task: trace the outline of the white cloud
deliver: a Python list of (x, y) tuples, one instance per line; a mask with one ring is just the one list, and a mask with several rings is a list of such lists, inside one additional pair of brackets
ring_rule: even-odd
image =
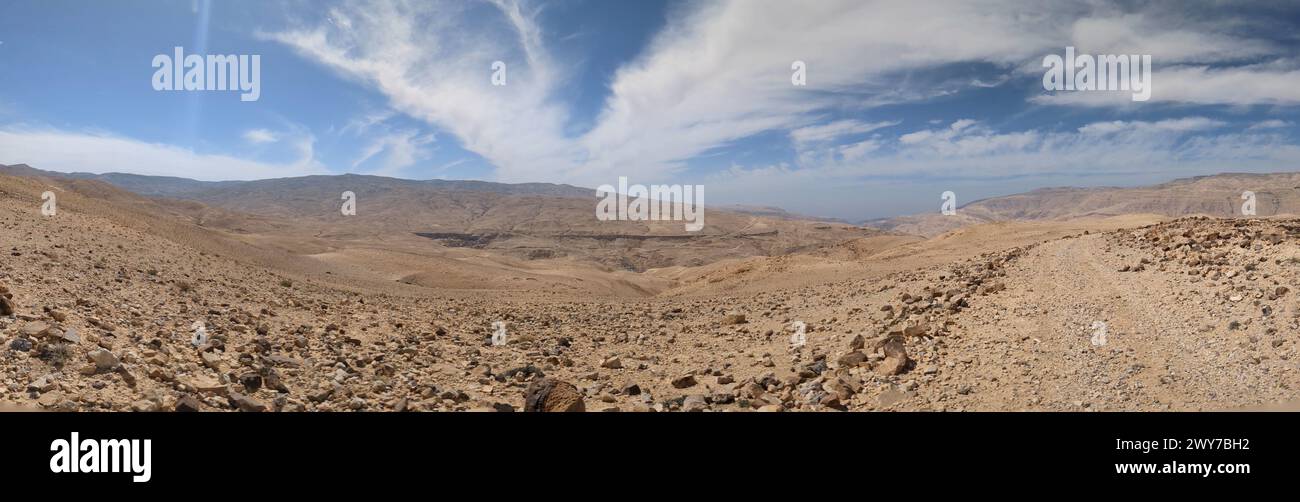
[(370, 112), (349, 121), (339, 132), (341, 134), (346, 134), (350, 133), (359, 135), (367, 133), (370, 129), (383, 123), (396, 116), (396, 112), (389, 110), (379, 110)]
[(1256, 130), (1275, 129), (1286, 128), (1294, 126), (1294, 122), (1285, 121), (1277, 119), (1271, 119), (1258, 122), (1248, 127), (1248, 130)]
[(850, 119), (846, 119), (794, 129), (790, 134), (800, 166), (815, 165), (840, 158), (858, 158), (878, 148), (880, 143), (873, 138), (844, 145), (835, 144), (850, 136), (869, 133), (878, 130), (898, 125), (901, 121), (868, 122)]
[[(717, 145), (770, 129), (805, 123), (822, 111), (889, 94), (899, 82), (888, 78), (891, 74), (958, 61), (985, 61), (1007, 65), (1034, 55), (1051, 40), (1053, 26), (1035, 22), (1053, 7), (1021, 6), (1015, 16), (994, 6), (953, 3), (944, 5), (942, 16), (925, 3), (842, 1), (797, 2), (740, 0), (709, 3), (670, 21), (671, 28), (661, 33), (641, 59), (618, 70), (599, 124), (582, 139), (593, 159), (587, 167), (591, 172), (632, 163), (669, 171), (681, 161)], [(808, 87), (793, 87), (790, 82), (790, 62), (801, 59), (807, 65)], [(904, 89), (906, 95), (933, 96), (920, 87)]]
[(1300, 105), (1300, 69), (1284, 69), (1275, 64), (1213, 68), (1205, 66), (1184, 66), (1160, 68), (1153, 63), (1150, 100), (1145, 102), (1132, 102), (1132, 91), (1080, 92), (1061, 92), (1036, 96), (1030, 100), (1039, 104), (1081, 106), (1125, 107), (1137, 109), (1148, 104), (1164, 102), (1204, 105), (1274, 105), (1289, 106)]
[(873, 152), (879, 149), (882, 145), (881, 141), (874, 139), (871, 139), (860, 142), (842, 146), (837, 150), (843, 160), (852, 161), (860, 159)]
[(1169, 119), (1151, 122), (1147, 121), (1118, 121), (1090, 123), (1079, 128), (1078, 132), (1086, 134), (1142, 133), (1158, 132), (1177, 133), (1212, 130), (1226, 126), (1225, 122), (1202, 117), (1185, 117), (1187, 118)]
[[(331, 22), (320, 26), (263, 34), (342, 75), (375, 88), (389, 99), (389, 107), (450, 132), (459, 139), (462, 146), (498, 166), (497, 177), (507, 180), (551, 179), (580, 160), (580, 150), (561, 133), (567, 117), (563, 109), (549, 102), (555, 85), (553, 63), (542, 46), (532, 12), (513, 1), (501, 0), (492, 3), (501, 15), (495, 19), (484, 18), (474, 5), (458, 1), (415, 2), (355, 1), (330, 10)], [(506, 63), (507, 86), (491, 86), (492, 62), (499, 60)], [(516, 36), (501, 37), (503, 31)]]
[(279, 140), (279, 136), (275, 133), (266, 129), (252, 129), (247, 131), (243, 134), (243, 138), (248, 142), (254, 144), (262, 144), (273, 143)]
[(1241, 61), (1277, 54), (1284, 49), (1266, 41), (1243, 39), (1232, 35), (1217, 33), (1214, 29), (1224, 27), (1223, 20), (1216, 20), (1215, 25), (1203, 26), (1199, 25), (1187, 26), (1188, 20), (1171, 18), (1159, 12), (1150, 13), (1131, 13), (1112, 16), (1084, 17), (1074, 22), (1071, 41), (1080, 54), (1149, 54), (1162, 65), (1190, 63), (1215, 63)]
[(296, 139), (291, 145), (298, 155), (298, 160), (286, 163), (271, 163), (219, 154), (208, 154), (168, 144), (154, 143), (98, 132), (73, 132), (47, 128), (41, 129), (11, 127), (0, 130), (0, 164), (25, 163), (41, 169), (65, 172), (126, 172), (139, 174), (184, 177), (201, 180), (248, 180), (328, 173), (313, 157), (313, 137), (305, 136)]
[(843, 136), (866, 133), (880, 129), (900, 124), (899, 121), (887, 122), (876, 122), (872, 123), (850, 119), (845, 119), (831, 122), (821, 125), (803, 127), (791, 131), (790, 135), (793, 141), (798, 145), (835, 140)]
[(412, 166), (418, 162), (429, 158), (431, 152), (424, 146), (434, 142), (434, 134), (421, 134), (416, 131), (409, 130), (382, 135), (372, 140), (363, 150), (361, 155), (351, 164), (354, 169), (366, 164), (380, 154), (386, 152), (376, 169), (369, 170), (370, 174), (397, 175), (404, 169)]

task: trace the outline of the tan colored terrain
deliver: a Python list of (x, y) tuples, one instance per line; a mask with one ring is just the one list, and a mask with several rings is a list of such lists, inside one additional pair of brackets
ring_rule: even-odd
[(896, 232), (926, 236), (935, 236), (957, 228), (985, 223), (1005, 221), (1056, 221), (1089, 217), (1102, 217), (1138, 214), (1153, 214), (1169, 216), (1204, 215), (1226, 218), (1242, 216), (1243, 193), (1249, 191), (1255, 194), (1257, 216), (1280, 216), (1300, 214), (1300, 173), (1282, 173), (1260, 174), (1233, 173), (1181, 179), (1154, 186), (1129, 188), (1046, 188), (1025, 193), (976, 201), (961, 207), (951, 217), (937, 213), (897, 217), (870, 222), (871, 226)]
[[(516, 216), (470, 218), (455, 229), (462, 234), (512, 233), (482, 246), (456, 246), (412, 234), (399, 216), (419, 209), (384, 210), (381, 197), (359, 198), (359, 219), (369, 202), (376, 219), (334, 223), (336, 187), (323, 188), (322, 215), (298, 214), (299, 203), (275, 210), (236, 196), (225, 203), (147, 199), (95, 180), (0, 175), (0, 295), (11, 312), (0, 311), (0, 409), (111, 410), (587, 410), (1173, 410), (1267, 408), (1295, 402), (1300, 379), (1295, 366), (1300, 317), (1295, 287), (1300, 276), (1300, 220), (1180, 218), (1140, 214), (977, 224), (930, 238), (857, 230), (849, 225), (734, 213), (711, 220), (708, 238), (603, 245), (566, 237), (579, 229), (508, 224), (532, 212), (515, 208), (533, 197), (563, 209), (551, 196), (500, 195), (492, 210)], [(527, 241), (572, 254), (540, 258), (521, 255)], [(58, 215), (42, 217), (40, 193), (58, 193)], [(796, 321), (806, 324), (806, 345), (792, 345)], [(606, 265), (610, 258), (628, 255), (641, 261), (627, 267)], [(505, 323), (505, 344), (491, 343), (496, 322)], [(205, 329), (207, 338), (195, 341), (195, 322)], [(636, 236), (660, 231), (643, 226)], [(568, 209), (587, 212), (590, 202)]]

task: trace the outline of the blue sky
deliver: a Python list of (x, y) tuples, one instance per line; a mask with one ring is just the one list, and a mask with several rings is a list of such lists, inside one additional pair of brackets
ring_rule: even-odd
[[(855, 220), (939, 209), (939, 193), (954, 190), (960, 203), (1047, 186), (1137, 185), (1208, 173), (1300, 171), (1300, 7), (1277, 2), (1234, 5), (1217, 2), (907, 2), (855, 0), (786, 1), (524, 0), (385, 1), (16, 1), (0, 3), (0, 164), (24, 163), (57, 171), (132, 172), (207, 179), (248, 179), (351, 172), (399, 177), (561, 182), (593, 187), (628, 176), (634, 183), (704, 184), (707, 204), (775, 205), (797, 212)], [(1154, 65), (1151, 100), (1133, 103), (1128, 92), (1045, 92), (1043, 57), (1063, 54), (1067, 45), (1084, 54), (1150, 54)], [(152, 59), (178, 46), (190, 54), (260, 55), (260, 100), (242, 103), (236, 91), (154, 91)], [(807, 86), (791, 86), (791, 62), (806, 62)], [(492, 62), (506, 62), (506, 86), (492, 86)]]

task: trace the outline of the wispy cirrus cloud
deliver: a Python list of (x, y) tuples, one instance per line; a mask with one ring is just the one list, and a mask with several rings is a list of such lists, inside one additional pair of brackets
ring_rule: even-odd
[[(553, 63), (540, 44), (534, 11), (518, 2), (503, 0), (483, 5), (453, 1), (413, 2), (349, 1), (329, 10), (326, 22), (313, 26), (262, 34), (263, 38), (283, 43), (307, 59), (313, 60), (344, 76), (371, 86), (388, 98), (391, 108), (452, 133), (464, 147), (496, 165), (498, 178), (510, 180), (543, 179), (559, 173), (581, 159), (578, 149), (561, 134), (567, 114), (549, 100), (555, 83)], [(506, 62), (506, 86), (491, 85), (492, 62)], [(496, 13), (483, 10), (486, 5)]]
[(880, 129), (897, 125), (901, 123), (900, 121), (867, 122), (851, 119), (845, 119), (826, 123), (821, 125), (814, 125), (791, 130), (790, 135), (796, 145), (804, 145), (821, 142), (831, 141), (848, 135), (868, 133)]
[(423, 134), (413, 130), (405, 130), (382, 135), (373, 139), (363, 150), (361, 154), (352, 164), (353, 169), (364, 168), (373, 162), (378, 164), (374, 167), (366, 170), (370, 174), (393, 176), (401, 174), (403, 170), (412, 166), (418, 162), (430, 158), (430, 151), (425, 147), (435, 141), (435, 136), (431, 134)]
[(252, 144), (258, 145), (277, 142), (279, 139), (279, 135), (267, 129), (257, 128), (259, 129), (251, 129), (245, 132), (242, 136), (244, 140)]
[(1293, 122), (1276, 119), (1271, 119), (1258, 122), (1249, 126), (1248, 130), (1254, 131), (1258, 130), (1275, 129), (1294, 127), (1295, 124)]

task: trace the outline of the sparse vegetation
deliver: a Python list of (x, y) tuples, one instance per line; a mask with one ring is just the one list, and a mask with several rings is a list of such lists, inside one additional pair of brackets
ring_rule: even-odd
[(55, 368), (62, 369), (69, 360), (71, 356), (71, 352), (66, 343), (49, 343), (43, 345), (38, 357)]

